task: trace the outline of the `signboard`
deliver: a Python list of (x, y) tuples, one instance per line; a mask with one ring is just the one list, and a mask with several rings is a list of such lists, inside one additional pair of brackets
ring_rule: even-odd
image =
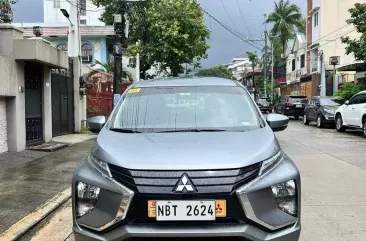
[(338, 65), (340, 64), (340, 56), (333, 56), (329, 58), (329, 65), (335, 65), (333, 66)]
[(122, 23), (122, 15), (120, 14), (114, 14), (114, 23)]

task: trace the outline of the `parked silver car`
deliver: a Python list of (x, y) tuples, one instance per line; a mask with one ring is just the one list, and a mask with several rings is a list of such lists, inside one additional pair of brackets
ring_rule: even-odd
[(286, 116), (271, 113), (265, 119), (245, 88), (236, 81), (218, 78), (180, 78), (154, 80), (135, 83), (124, 94), (108, 120), (98, 117), (90, 121), (94, 129), (101, 129), (96, 141), (86, 160), (76, 169), (72, 182), (72, 191), (74, 232), (75, 240), (162, 240), (179, 240), (183, 238), (201, 237), (210, 240), (247, 240), (298, 241), (300, 233), (300, 178), (298, 170), (291, 160), (282, 150), (273, 132), (286, 129), (289, 120)]

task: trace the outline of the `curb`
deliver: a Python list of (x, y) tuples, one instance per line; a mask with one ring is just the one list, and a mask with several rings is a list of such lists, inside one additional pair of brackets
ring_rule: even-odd
[(36, 225), (64, 203), (71, 198), (71, 188), (64, 191), (59, 193), (49, 200), (43, 204), (13, 225), (5, 231), (0, 235), (0, 241), (12, 241), (17, 240), (22, 237), (25, 233)]

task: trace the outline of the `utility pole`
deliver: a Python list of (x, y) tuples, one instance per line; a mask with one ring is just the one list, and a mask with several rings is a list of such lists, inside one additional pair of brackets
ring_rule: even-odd
[[(267, 31), (266, 24), (265, 22), (265, 28), (264, 34), (265, 40), (264, 38), (265, 43), (264, 50), (264, 79), (263, 83), (264, 87), (264, 97), (267, 97), (266, 85), (267, 81), (267, 33), (268, 35)], [(267, 16), (268, 15), (264, 14), (265, 21), (266, 21), (267, 17)]]
[(274, 51), (273, 40), (271, 43), (271, 101), (273, 105), (274, 103)]
[(115, 14), (114, 17), (114, 22), (115, 40), (115, 44), (113, 49), (114, 61), (114, 69), (113, 88), (112, 109), (113, 110), (118, 101), (120, 96), (117, 89), (118, 83), (121, 81), (122, 77), (122, 51), (123, 53), (122, 46), (122, 37), (123, 33), (122, 22), (122, 17), (124, 17), (120, 14)]

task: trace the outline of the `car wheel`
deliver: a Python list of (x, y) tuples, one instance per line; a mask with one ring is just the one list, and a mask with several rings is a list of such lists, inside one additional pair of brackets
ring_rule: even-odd
[(363, 137), (365, 137), (366, 139), (366, 118), (363, 122), (363, 129), (362, 127), (363, 133)]
[(341, 115), (337, 115), (336, 118), (336, 130), (339, 132), (343, 132), (347, 129), (346, 128), (343, 124), (343, 121)]
[(317, 126), (318, 128), (322, 128), (324, 126), (323, 119), (321, 114), (320, 113), (317, 117)]
[(295, 117), (294, 115), (295, 120), (298, 120), (299, 118), (300, 117), (296, 115)]
[(306, 114), (304, 114), (303, 119), (303, 124), (305, 125), (309, 125), (310, 121), (308, 119)]

